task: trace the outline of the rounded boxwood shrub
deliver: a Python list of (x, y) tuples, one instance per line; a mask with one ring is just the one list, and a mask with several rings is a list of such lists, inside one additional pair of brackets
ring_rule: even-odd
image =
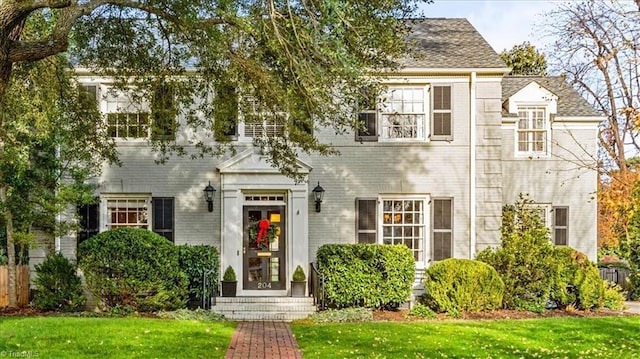
[(179, 268), (177, 247), (161, 236), (148, 230), (131, 228), (118, 228), (110, 231), (103, 232), (82, 243), (79, 249), (79, 266), (84, 272), (88, 289), (100, 299), (108, 309), (115, 307), (129, 307), (138, 311), (170, 310), (184, 307), (187, 294), (187, 277)]
[[(216, 248), (208, 245), (197, 245), (193, 246), (187, 245), (177, 246), (178, 250), (179, 265), (188, 278), (188, 293), (190, 306), (194, 307), (201, 304), (204, 296), (212, 297), (218, 286), (219, 260), (219, 255)], [(203, 285), (205, 278), (207, 283), (206, 294), (203, 289)]]
[(348, 244), (328, 244), (320, 247), (317, 254), (318, 264), (324, 278), (324, 285), (325, 295), (329, 306), (340, 308), (355, 307), (378, 308), (394, 308), (407, 301), (411, 293), (415, 274), (415, 263), (412, 251), (406, 245)]
[(36, 290), (32, 305), (39, 310), (51, 310), (74, 311), (82, 310), (86, 301), (83, 292), (81, 280), (77, 274), (75, 265), (60, 253), (46, 255), (44, 262), (35, 266), (37, 273), (35, 280)]
[(455, 259), (451, 258), (434, 263), (426, 270), (424, 280), (425, 290), (424, 301), (432, 309), (438, 312), (458, 313), (467, 311), (474, 312), (498, 309), (502, 304), (504, 285), (496, 270), (488, 264), (479, 261), (466, 259)]

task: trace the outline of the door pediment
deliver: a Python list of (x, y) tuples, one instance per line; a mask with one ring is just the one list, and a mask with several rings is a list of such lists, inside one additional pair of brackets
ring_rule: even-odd
[[(217, 167), (220, 173), (225, 174), (256, 173), (269, 174), (280, 174), (280, 171), (276, 168), (272, 167), (270, 163), (268, 163), (265, 156), (259, 153), (256, 153), (256, 149), (250, 148), (219, 164)], [(303, 174), (308, 174), (312, 168), (309, 164), (297, 158), (296, 163), (298, 167), (298, 171)]]

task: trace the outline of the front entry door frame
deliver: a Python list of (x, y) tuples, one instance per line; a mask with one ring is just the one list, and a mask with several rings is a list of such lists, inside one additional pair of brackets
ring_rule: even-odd
[[(280, 291), (287, 289), (286, 274), (287, 240), (287, 225), (286, 221), (287, 215), (285, 205), (261, 205), (253, 204), (243, 206), (243, 252), (242, 289), (246, 291), (257, 291), (261, 292)], [(264, 242), (269, 239), (268, 245)]]

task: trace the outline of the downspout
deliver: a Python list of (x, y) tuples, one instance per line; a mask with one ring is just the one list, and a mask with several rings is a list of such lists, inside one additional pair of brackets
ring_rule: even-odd
[(477, 181), (476, 154), (477, 135), (476, 126), (476, 73), (475, 71), (470, 73), (470, 137), (469, 156), (470, 164), (469, 168), (470, 176), (469, 187), (469, 211), (470, 215), (469, 232), (469, 258), (474, 260), (476, 253), (476, 219), (477, 215), (476, 200), (476, 185)]

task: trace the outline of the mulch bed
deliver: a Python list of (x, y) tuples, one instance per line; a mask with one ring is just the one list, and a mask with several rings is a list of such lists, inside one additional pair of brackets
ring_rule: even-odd
[[(455, 319), (466, 319), (471, 320), (526, 319), (557, 317), (590, 317), (613, 316), (631, 316), (638, 315), (630, 313), (605, 309), (595, 312), (591, 311), (573, 310), (548, 310), (542, 313), (537, 313), (513, 310), (499, 310), (486, 312), (472, 313), (463, 313)], [(43, 316), (60, 315), (65, 313), (51, 311), (40, 311), (30, 307), (24, 308), (5, 308), (0, 308), (0, 317), (39, 316)], [(408, 310), (402, 309), (394, 311), (382, 310), (372, 312), (375, 321), (422, 321), (422, 318), (408, 317)], [(454, 319), (446, 314), (438, 314), (437, 319)], [(140, 316), (152, 318), (157, 316), (153, 313), (140, 313)]]

